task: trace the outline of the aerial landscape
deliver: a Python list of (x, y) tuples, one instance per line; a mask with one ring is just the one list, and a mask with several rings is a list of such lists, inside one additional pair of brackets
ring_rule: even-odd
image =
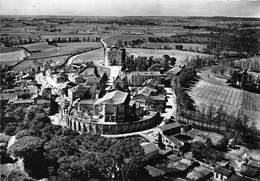
[(93, 1), (87, 0), (49, 0), (35, 0), (8, 1), (0, 0), (0, 117), (0, 164), (1, 180), (6, 181), (101, 181), (105, 180), (126, 181), (145, 180), (154, 181), (260, 181), (260, 175), (260, 1), (233, 1), (187, 0), (183, 1), (151, 0), (138, 1), (100, 0)]

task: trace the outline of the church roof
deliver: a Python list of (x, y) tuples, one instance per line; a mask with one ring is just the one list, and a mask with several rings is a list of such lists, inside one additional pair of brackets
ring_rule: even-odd
[(116, 105), (124, 103), (128, 95), (128, 93), (126, 92), (121, 91), (117, 90), (116, 90), (112, 92), (110, 92), (105, 94), (105, 96), (101, 98), (96, 101), (95, 105), (102, 104), (106, 104), (104, 105), (111, 104)]

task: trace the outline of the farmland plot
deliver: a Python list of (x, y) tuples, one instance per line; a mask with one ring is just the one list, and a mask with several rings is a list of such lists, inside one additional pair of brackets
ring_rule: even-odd
[(95, 64), (95, 62), (102, 63), (103, 63), (104, 59), (104, 52), (103, 48), (102, 48), (89, 52), (83, 53), (79, 55), (75, 58), (74, 58), (73, 62), (76, 63), (88, 62), (93, 61)]
[(244, 114), (257, 121), (258, 128), (260, 128), (260, 95), (231, 87), (230, 87), (223, 85), (215, 84), (201, 80), (188, 92), (188, 93), (195, 102), (197, 106), (201, 105), (202, 103), (208, 105), (212, 104), (215, 106), (223, 105), (224, 106), (226, 111), (230, 113), (233, 112), (238, 112), (240, 108), (244, 110)]
[(17, 63), (17, 62), (22, 60), (26, 57), (30, 55), (29, 54), (26, 50), (19, 48), (2, 48), (4, 49), (0, 49), (0, 64), (3, 65), (13, 65)]
[(22, 45), (24, 48), (29, 49), (27, 50), (31, 52), (36, 51), (42, 51), (47, 50), (55, 47), (51, 45), (47, 45), (49, 44), (46, 42), (37, 42), (39, 43), (34, 43), (30, 44)]
[(16, 66), (15, 69), (23, 69), (23, 70), (29, 67), (35, 67), (34, 63), (32, 62), (35, 60), (47, 60), (47, 61), (51, 60), (51, 61), (54, 65), (58, 65), (63, 63), (67, 58), (73, 54), (75, 54), (90, 50), (93, 48), (97, 48), (102, 46), (100, 42), (84, 42), (80, 43), (65, 43), (63, 47), (52, 47), (48, 49), (44, 49), (42, 52), (32, 53), (32, 54), (29, 58), (29, 60), (27, 60)]

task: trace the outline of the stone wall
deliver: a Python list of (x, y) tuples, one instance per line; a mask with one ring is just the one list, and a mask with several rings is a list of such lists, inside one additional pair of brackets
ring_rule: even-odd
[(121, 134), (135, 132), (144, 130), (152, 128), (158, 125), (163, 120), (160, 116), (159, 112), (153, 113), (150, 118), (144, 119), (130, 123), (108, 123), (110, 122), (102, 123), (94, 122), (89, 119), (83, 119), (75, 117), (67, 120), (66, 122), (69, 127), (82, 133), (86, 132), (102, 134), (107, 135)]

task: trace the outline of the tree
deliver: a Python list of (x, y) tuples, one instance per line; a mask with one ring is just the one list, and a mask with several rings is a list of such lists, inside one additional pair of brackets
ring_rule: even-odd
[(122, 180), (128, 180), (126, 179), (132, 176), (143, 163), (144, 161), (144, 151), (143, 149), (136, 138), (124, 138), (126, 139), (119, 140), (114, 144), (111, 146), (109, 150), (112, 154), (115, 161), (116, 165), (121, 173)]
[(102, 76), (100, 81), (101, 81), (105, 83), (108, 81), (108, 77), (106, 73), (105, 72)]
[(219, 70), (220, 69), (216, 66), (215, 66), (211, 68), (211, 70), (215, 75), (216, 77), (216, 75)]
[(21, 157), (24, 158), (24, 165), (27, 170), (28, 173), (33, 177), (39, 179), (45, 177), (47, 177), (46, 163), (44, 157), (44, 151), (43, 146), (45, 142), (46, 141), (38, 137), (30, 136), (26, 136), (18, 140), (8, 149), (8, 153), (17, 157)]
[(100, 75), (98, 73), (97, 67), (95, 65), (94, 70), (94, 74), (97, 76), (95, 77), (100, 77)]
[(220, 65), (222, 66), (219, 66), (219, 70), (222, 77), (223, 77), (225, 72), (226, 72), (226, 67), (224, 65)]

